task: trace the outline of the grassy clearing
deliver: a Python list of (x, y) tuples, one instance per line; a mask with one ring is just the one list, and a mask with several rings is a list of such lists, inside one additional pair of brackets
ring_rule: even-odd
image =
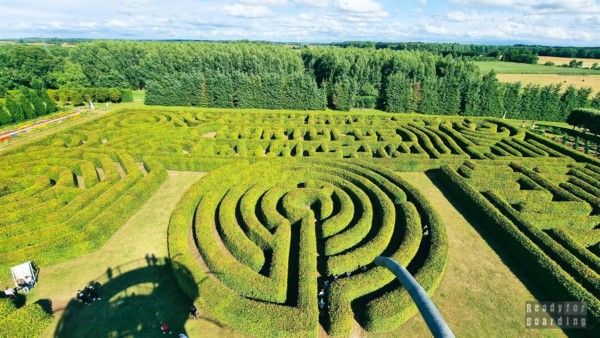
[(555, 65), (559, 65), (568, 64), (571, 60), (575, 59), (578, 61), (582, 61), (583, 63), (583, 67), (590, 67), (595, 63), (596, 63), (600, 64), (600, 59), (590, 58), (574, 58), (562, 57), (544, 56), (540, 56), (538, 62), (538, 64), (543, 64), (549, 61), (555, 63)]
[(561, 84), (563, 89), (571, 85), (577, 88), (588, 87), (592, 87), (593, 93), (600, 92), (600, 75), (569, 75), (547, 74), (497, 74), (498, 80), (502, 82), (520, 82), (524, 84), (532, 83), (535, 84), (542, 85)]
[[(506, 264), (503, 260), (469, 222), (448, 200), (443, 194), (423, 172), (399, 173), (401, 177), (420, 190), (440, 215), (447, 229), (449, 244), (448, 261), (444, 278), (432, 298), (445, 318), (457, 337), (501, 337), (540, 336), (559, 337), (565, 334), (560, 330), (533, 330), (524, 328), (524, 316), (525, 302), (537, 299), (534, 295)], [(395, 337), (399, 336), (414, 337), (428, 336), (429, 332), (424, 321), (420, 315), (416, 315), (398, 330), (382, 336)]]
[(143, 90), (136, 90), (134, 91), (133, 92), (133, 101), (136, 102), (142, 102), (143, 104), (145, 97), (145, 91)]
[[(98, 336), (113, 336), (127, 333), (138, 336), (151, 336), (158, 331), (159, 320), (168, 320), (174, 330), (181, 330), (187, 316), (189, 302), (181, 292), (171, 274), (169, 267), (160, 264), (160, 259), (167, 256), (166, 230), (172, 209), (185, 191), (204, 174), (197, 172), (169, 172), (168, 179), (148, 201), (102, 248), (95, 252), (64, 263), (43, 268), (40, 274), (40, 282), (30, 295), (28, 302), (46, 298), (52, 299), (56, 313), (54, 322), (46, 331), (44, 336), (64, 337), (69, 336), (89, 337)], [(70, 302), (77, 290), (93, 280), (103, 281), (106, 286), (101, 291), (106, 295), (101, 301), (87, 307)], [(145, 256), (153, 253), (159, 260), (157, 266), (148, 266)], [(108, 268), (113, 281), (108, 282)]]
[(531, 64), (517, 63), (498, 61), (483, 61), (479, 62), (475, 62), (482, 72), (488, 72), (492, 70), (499, 74), (579, 74), (600, 75), (600, 70), (596, 70), (577, 68), (573, 68), (553, 66), (546, 66), (538, 64)]

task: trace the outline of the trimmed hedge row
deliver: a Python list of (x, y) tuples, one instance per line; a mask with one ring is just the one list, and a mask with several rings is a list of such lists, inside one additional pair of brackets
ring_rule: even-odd
[[(25, 157), (19, 154), (5, 156), (3, 160), (11, 163), (11, 169), (3, 172), (3, 177), (12, 177), (24, 183), (30, 180), (34, 185), (24, 184), (27, 188), (14, 191), (0, 197), (0, 201), (3, 207), (20, 207), (6, 213), (7, 217), (0, 220), (0, 266), (6, 267), (26, 259), (32, 259), (42, 265), (53, 264), (91, 251), (103, 244), (158, 187), (166, 177), (166, 171), (159, 163), (145, 163), (147, 175), (142, 174), (137, 162), (127, 154), (115, 155), (115, 161), (106, 155), (102, 156), (87, 153), (85, 158), (95, 158), (95, 161), (83, 160), (82, 152), (62, 152), (53, 160), (40, 159), (49, 154), (31, 152)], [(121, 179), (115, 164), (120, 163), (124, 170), (126, 176)], [(101, 180), (98, 173), (102, 169), (106, 169)], [(28, 228), (28, 232), (19, 231), (24, 225)], [(96, 163), (101, 163), (97, 173)], [(77, 175), (82, 173), (83, 182)]]
[[(0, 337), (37, 337), (45, 330), (52, 320), (52, 315), (46, 310), (42, 304), (38, 303), (33, 303), (22, 307), (0, 317)], [(0, 304), (4, 303), (2, 300)]]
[(516, 225), (518, 229), (534, 243), (551, 259), (558, 264), (578, 282), (592, 294), (600, 294), (600, 276), (594, 271), (584, 264), (576, 257), (562, 246), (555, 241), (550, 236), (521, 217), (517, 211), (515, 210), (499, 196), (493, 192), (489, 192), (484, 194), (496, 208)]
[(514, 257), (518, 257), (521, 265), (536, 279), (545, 279), (544, 288), (556, 297), (563, 297), (567, 299), (575, 299), (586, 302), (591, 316), (592, 328), (600, 318), (600, 300), (578, 283), (571, 275), (566, 272), (552, 259), (547, 255), (512, 223), (509, 219), (498, 211), (485, 197), (468, 185), (465, 179), (461, 177), (453, 170), (447, 167), (443, 167), (440, 171), (440, 180), (447, 189), (460, 200), (465, 201), (464, 205), (473, 216), (481, 220), (481, 224), (485, 224), (485, 232), (492, 234), (501, 244), (503, 249)]
[(600, 274), (600, 258), (592, 253), (586, 248), (581, 245), (572, 239), (572, 237), (566, 234), (563, 230), (554, 228), (547, 230), (551, 237), (571, 252), (578, 258), (592, 269), (598, 274)]

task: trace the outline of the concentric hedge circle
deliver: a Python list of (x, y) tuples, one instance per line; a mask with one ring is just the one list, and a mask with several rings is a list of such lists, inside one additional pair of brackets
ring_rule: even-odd
[[(248, 334), (261, 335), (317, 335), (319, 321), (325, 326), (330, 334), (350, 334), (355, 317), (366, 330), (375, 331), (391, 329), (401, 324), (415, 312), (412, 302), (390, 272), (373, 264), (374, 258), (380, 255), (391, 256), (409, 269), (430, 293), (438, 284), (445, 266), (447, 248), (445, 231), (436, 214), (418, 192), (391, 172), (369, 164), (343, 161), (276, 159), (252, 164), (241, 161), (213, 171), (188, 191), (172, 215), (169, 233), (169, 246), (171, 258), (187, 267), (194, 275), (175, 273), (181, 285), (190, 295), (200, 295), (197, 304), (214, 319)], [(326, 308), (319, 310), (317, 293), (333, 275), (340, 277), (326, 288)]]

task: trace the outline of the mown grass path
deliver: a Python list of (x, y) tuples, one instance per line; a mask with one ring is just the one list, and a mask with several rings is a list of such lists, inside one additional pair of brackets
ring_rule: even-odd
[[(445, 318), (457, 337), (476, 337), (565, 336), (561, 330), (534, 330), (525, 328), (525, 302), (535, 300), (535, 296), (530, 292), (524, 284), (511, 270), (474, 227), (453, 205), (424, 172), (411, 172), (409, 173), (398, 173), (401, 177), (420, 190), (440, 215), (447, 229), (449, 244), (448, 262), (443, 280), (432, 298)], [(428, 336), (428, 330), (421, 316), (417, 314), (391, 336)]]
[[(184, 323), (187, 316), (189, 302), (179, 289), (167, 266), (161, 266), (160, 262), (167, 256), (166, 232), (170, 215), (177, 202), (190, 186), (202, 177), (205, 173), (193, 172), (169, 172), (167, 180), (133, 217), (126, 222), (102, 248), (90, 254), (57, 265), (46, 267), (41, 270), (39, 283), (30, 296), (28, 302), (43, 298), (52, 299), (56, 318), (43, 335), (48, 337), (87, 336), (119, 336), (131, 334), (138, 336), (152, 336), (159, 332), (159, 320)], [(112, 274), (111, 290), (103, 289), (103, 293), (109, 296), (87, 307), (70, 301), (74, 297), (77, 290), (85, 286), (89, 281), (99, 280), (108, 285), (107, 269)], [(151, 267), (146, 257), (152, 254), (158, 259), (158, 264)], [(173, 330), (179, 331), (183, 328), (171, 324)], [(59, 321), (64, 330), (58, 331)]]

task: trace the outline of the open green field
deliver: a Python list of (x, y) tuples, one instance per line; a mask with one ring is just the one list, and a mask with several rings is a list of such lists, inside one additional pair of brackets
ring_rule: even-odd
[(553, 85), (560, 84), (563, 90), (569, 86), (573, 86), (576, 88), (581, 88), (588, 87), (592, 89), (592, 95), (594, 95), (600, 91), (600, 75), (569, 75), (547, 74), (497, 74), (498, 81), (511, 83), (520, 82), (524, 85), (529, 84), (536, 84), (542, 86)]
[(487, 72), (494, 70), (497, 74), (498, 81), (510, 83), (520, 82), (524, 85), (529, 84), (534, 84), (543, 86), (560, 84), (564, 89), (571, 85), (577, 88), (582, 88), (587, 87), (592, 88), (592, 96), (600, 91), (600, 70), (596, 70), (553, 66), (546, 66), (539, 64), (529, 64), (495, 61), (487, 62), (476, 62), (482, 72)]
[[(27, 301), (51, 299), (56, 316), (44, 335), (57, 337), (156, 336), (161, 321), (167, 321), (175, 333), (185, 332), (190, 336), (371, 336), (425, 335), (425, 326), (406, 290), (389, 271), (372, 263), (376, 256), (390, 256), (408, 269), (431, 296), (457, 336), (557, 336), (595, 333), (600, 317), (600, 235), (599, 230), (600, 162), (500, 119), (364, 112), (216, 109), (147, 107), (133, 102), (96, 117), (6, 148), (0, 160), (0, 272), (29, 259), (41, 266), (40, 282)], [(526, 300), (579, 300), (587, 303), (590, 329), (581, 331), (526, 329), (524, 318)], [(103, 299), (87, 307), (72, 299), (78, 289), (93, 281), (101, 282)], [(190, 320), (185, 312), (193, 302), (200, 311), (200, 319)]]
[(587, 68), (592, 67), (595, 63), (600, 65), (600, 59), (588, 58), (572, 58), (564, 57), (544, 56), (540, 56), (537, 64), (543, 64), (547, 62), (553, 62), (556, 66), (564, 65), (568, 65), (570, 61), (574, 59), (582, 62), (582, 66)]
[(493, 70), (498, 74), (549, 74), (572, 75), (600, 75), (600, 70), (596, 70), (580, 68), (576, 68), (553, 66), (547, 66), (539, 64), (530, 64), (509, 62), (497, 61), (478, 61), (480, 62), (475, 62), (482, 72), (488, 72)]

